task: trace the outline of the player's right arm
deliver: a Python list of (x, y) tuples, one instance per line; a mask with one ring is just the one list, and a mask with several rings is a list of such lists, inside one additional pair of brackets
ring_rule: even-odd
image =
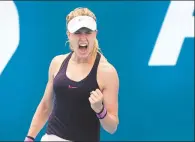
[(56, 66), (57, 59), (56, 58), (58, 57), (54, 57), (51, 62), (49, 67), (48, 76), (48, 81), (45, 90), (44, 94), (38, 106), (32, 119), (30, 127), (27, 135), (32, 137), (35, 138), (46, 123), (49, 117), (52, 110), (53, 105), (52, 101), (53, 97), (53, 84), (54, 74), (54, 70)]

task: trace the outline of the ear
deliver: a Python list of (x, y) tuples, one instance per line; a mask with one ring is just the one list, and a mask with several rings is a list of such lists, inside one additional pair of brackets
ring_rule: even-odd
[(70, 36), (70, 32), (67, 31), (66, 33), (69, 40)]

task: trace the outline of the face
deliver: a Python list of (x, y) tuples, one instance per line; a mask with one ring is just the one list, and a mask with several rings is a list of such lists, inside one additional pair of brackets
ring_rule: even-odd
[(69, 33), (68, 31), (68, 36), (71, 46), (73, 49), (76, 55), (80, 58), (87, 58), (91, 53), (93, 51), (95, 39), (96, 39), (97, 31), (92, 31), (86, 28), (81, 28), (83, 29), (80, 29), (74, 33)]

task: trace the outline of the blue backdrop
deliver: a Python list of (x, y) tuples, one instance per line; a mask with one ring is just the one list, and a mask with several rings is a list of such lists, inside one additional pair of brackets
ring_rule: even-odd
[[(119, 105), (119, 113), (120, 123), (117, 131), (113, 136), (102, 130), (101, 140), (194, 140), (194, 132), (194, 38), (189, 38), (184, 41), (180, 55), (176, 66), (154, 67), (148, 66), (148, 62), (156, 41), (170, 2), (131, 2), (125, 1), (119, 2), (115, 1), (111, 2), (105, 2), (101, 1), (97, 2), (72, 2), (68, 1), (64, 2), (56, 2), (52, 1), (48, 2), (23, 2), (19, 1), (15, 3), (19, 12), (20, 24), (20, 42), (17, 50), (3, 72), (0, 77), (0, 106), (1, 110), (0, 125), (0, 140), (23, 140), (29, 128), (33, 114), (43, 94), (47, 80), (49, 63), (54, 56), (69, 52), (69, 46), (65, 47), (66, 37), (65, 17), (71, 10), (77, 7), (88, 7), (96, 14), (98, 22), (98, 40), (103, 53), (114, 66), (118, 72), (120, 80)], [(37, 137), (38, 141), (43, 134), (45, 127)]]

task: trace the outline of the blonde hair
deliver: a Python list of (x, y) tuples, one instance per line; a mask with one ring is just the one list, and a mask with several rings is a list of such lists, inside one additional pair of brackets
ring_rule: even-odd
[[(92, 17), (96, 22), (97, 20), (95, 14), (90, 10), (87, 8), (80, 7), (76, 8), (72, 11), (66, 16), (66, 28), (67, 26), (69, 22), (69, 21), (78, 16), (88, 16)], [(94, 46), (92, 53), (92, 55), (96, 55), (97, 52), (101, 52), (100, 47), (99, 49), (99, 44), (97, 39), (95, 39)], [(70, 49), (73, 50), (71, 46), (70, 44)], [(69, 42), (68, 40), (66, 43)]]

